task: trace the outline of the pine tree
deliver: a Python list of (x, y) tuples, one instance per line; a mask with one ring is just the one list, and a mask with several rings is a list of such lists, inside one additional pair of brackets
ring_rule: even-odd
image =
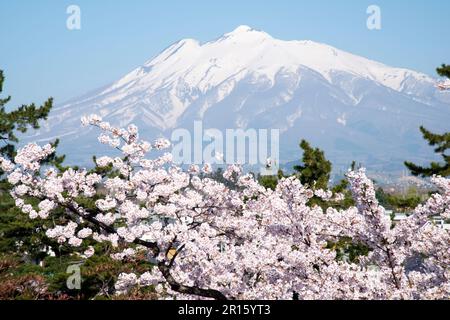
[(434, 146), (436, 147), (434, 151), (439, 154), (443, 157), (444, 163), (432, 162), (429, 167), (423, 167), (410, 162), (405, 162), (406, 167), (410, 170), (412, 174), (416, 176), (429, 177), (434, 175), (438, 175), (446, 177), (450, 175), (450, 156), (445, 154), (450, 148), (450, 132), (442, 134), (435, 134), (429, 131), (423, 127), (420, 128), (424, 138), (428, 141), (430, 146)]
[(275, 190), (277, 185), (278, 185), (279, 180), (286, 176), (285, 175), (284, 173), (280, 168), (277, 173), (277, 175), (259, 175), (258, 178), (259, 183), (263, 186), (269, 189)]
[(442, 64), (441, 67), (437, 68), (436, 70), (439, 75), (446, 78), (450, 79), (450, 65), (448, 65)]
[[(35, 129), (39, 129), (40, 127), (39, 121), (46, 120), (50, 111), (53, 106), (53, 99), (49, 98), (42, 106), (38, 107), (33, 103), (29, 105), (23, 105), (16, 109), (10, 112), (6, 111), (5, 105), (11, 100), (10, 96), (0, 100), (0, 140), (2, 144), (0, 148), (0, 156), (13, 160), (16, 153), (16, 144), (20, 141), (16, 135), (17, 132), (23, 133), (27, 132), (30, 128)], [(64, 161), (64, 156), (58, 156), (54, 153), (47, 158), (46, 162), (58, 166)], [(2, 69), (0, 72), (0, 95), (2, 92), (5, 79)], [(56, 148), (59, 143), (58, 139), (51, 144)], [(3, 174), (0, 168), (0, 178)]]
[(302, 183), (316, 189), (327, 189), (330, 178), (332, 167), (331, 162), (326, 159), (323, 151), (318, 148), (313, 148), (306, 140), (302, 140), (299, 147), (303, 150), (302, 165), (298, 165), (294, 166), (294, 170), (298, 173), (299, 178)]
[[(4, 144), (0, 149), (0, 154), (4, 157), (13, 158), (15, 154), (15, 143), (19, 142), (15, 133), (18, 131), (24, 134), (29, 128), (38, 129), (39, 127), (39, 121), (47, 119), (47, 117), (53, 105), (53, 99), (49, 98), (42, 106), (38, 107), (34, 104), (27, 105), (23, 105), (14, 111), (8, 112), (5, 109), (5, 105), (10, 101), (11, 97), (9, 96), (4, 99), (0, 99), (0, 139)], [(3, 84), (5, 79), (2, 70), (0, 70), (0, 94), (3, 90)]]
[[(406, 167), (410, 170), (412, 174), (416, 176), (429, 177), (436, 175), (444, 176), (445, 177), (450, 176), (450, 155), (446, 154), (450, 147), (450, 132), (445, 133), (441, 134), (436, 134), (426, 129), (422, 126), (420, 129), (423, 135), (424, 139), (428, 141), (429, 145), (436, 147), (434, 151), (442, 156), (444, 162), (442, 163), (432, 162), (429, 167), (423, 167), (410, 162), (405, 162)], [(448, 79), (450, 79), (450, 65), (443, 64), (438, 68), (436, 70), (439, 75)]]
[[(36, 230), (38, 226), (38, 222), (30, 221), (27, 216), (20, 211), (14, 204), (14, 200), (9, 193), (11, 186), (4, 178), (4, 172), (0, 171), (0, 252), (13, 252), (17, 251), (17, 244), (21, 242), (23, 251), (28, 252), (26, 259), (35, 261), (39, 259), (39, 255), (42, 255), (41, 248), (49, 243), (47, 240), (37, 235)], [(53, 99), (49, 98), (42, 106), (38, 107), (34, 104), (27, 105), (23, 105), (13, 111), (7, 112), (5, 106), (12, 98), (9, 96), (0, 100), (0, 156), (13, 161), (16, 154), (16, 146), (19, 141), (16, 132), (24, 133), (31, 129), (37, 129), (40, 127), (39, 122), (46, 119), (53, 105)], [(61, 168), (61, 165), (64, 160), (64, 156), (58, 156), (53, 152), (45, 161), (45, 162)], [(2, 93), (5, 78), (1, 69), (0, 72), (0, 93)], [(59, 141), (57, 140), (51, 144), (56, 147)], [(33, 203), (33, 198), (29, 200)]]

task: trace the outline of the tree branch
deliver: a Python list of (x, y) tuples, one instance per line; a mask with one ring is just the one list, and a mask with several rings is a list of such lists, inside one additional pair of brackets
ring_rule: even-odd
[[(177, 282), (170, 273), (174, 258), (168, 266), (163, 260), (157, 264), (158, 268), (173, 291), (184, 294), (194, 295), (219, 300), (227, 300), (227, 297), (218, 290), (210, 289), (204, 289), (194, 286), (186, 286)], [(97, 226), (111, 234), (117, 234), (115, 228), (97, 220), (94, 216), (95, 212), (89, 210), (85, 210), (90, 214), (86, 215), (81, 214), (73, 204), (69, 204), (64, 206), (80, 217)], [(161, 252), (157, 244), (157, 243), (145, 241), (140, 239), (135, 239), (133, 243), (143, 246), (151, 250), (155, 258)]]

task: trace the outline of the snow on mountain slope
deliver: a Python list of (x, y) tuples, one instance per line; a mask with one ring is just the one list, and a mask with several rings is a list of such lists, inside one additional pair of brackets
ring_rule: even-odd
[[(191, 128), (193, 120), (202, 119), (207, 126), (218, 128), (278, 128), (282, 133), (281, 157), (285, 162), (299, 157), (298, 140), (305, 137), (324, 148), (338, 166), (344, 166), (353, 160), (357, 160), (375, 168), (381, 164), (398, 163), (405, 159), (424, 161), (428, 159), (430, 151), (421, 140), (418, 127), (423, 124), (439, 130), (447, 130), (450, 122), (449, 99), (438, 93), (434, 86), (435, 80), (426, 75), (406, 69), (394, 68), (313, 41), (286, 41), (275, 39), (265, 32), (254, 30), (247, 26), (241, 26), (215, 40), (203, 44), (191, 39), (182, 40), (169, 47), (157, 56), (110, 85), (84, 97), (58, 107), (53, 111), (46, 126), (30, 139), (45, 140), (56, 137), (61, 137), (69, 158), (78, 161), (87, 153), (92, 155), (96, 150), (93, 131), (81, 128), (79, 120), (82, 115), (97, 113), (115, 125), (125, 126), (132, 122), (139, 125), (143, 135), (152, 138), (159, 134), (170, 134), (170, 130), (177, 127)], [(69, 147), (75, 140), (83, 142), (78, 152)]]

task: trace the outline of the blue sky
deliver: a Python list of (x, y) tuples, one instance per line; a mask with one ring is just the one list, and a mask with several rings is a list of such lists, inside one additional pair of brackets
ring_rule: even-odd
[[(406, 67), (433, 75), (436, 66), (445, 62), (450, 63), (450, 44), (445, 35), (450, 31), (450, 1), (400, 0), (381, 1), (377, 0), (308, 1), (292, 0), (228, 0), (224, 1), (200, 0), (183, 1), (97, 0), (27, 0), (0, 0), (0, 69), (4, 69), (7, 80), (3, 92), (13, 96), (13, 104), (40, 102), (50, 96), (54, 97), (57, 104), (112, 82), (146, 61), (177, 40), (184, 38), (193, 38), (203, 41), (211, 40), (244, 24), (267, 32), (277, 38), (288, 40), (312, 40), (329, 44), (341, 49), (395, 66)], [(382, 30), (372, 32), (366, 28), (366, 8), (373, 3), (381, 8)], [(81, 9), (81, 30), (71, 31), (66, 28), (66, 7), (76, 3)]]

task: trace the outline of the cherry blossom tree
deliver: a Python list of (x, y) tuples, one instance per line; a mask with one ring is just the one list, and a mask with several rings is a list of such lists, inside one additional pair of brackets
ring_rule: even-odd
[[(163, 150), (171, 146), (167, 140), (160, 139), (152, 143), (140, 140), (137, 127), (131, 124), (127, 129), (115, 128), (96, 115), (82, 118), (83, 124), (97, 126), (102, 130), (99, 141), (121, 151), (120, 158), (103, 157), (95, 159), (99, 168), (113, 168), (117, 173), (109, 176), (90, 171), (69, 169), (62, 172), (40, 163), (53, 151), (52, 145), (41, 146), (30, 144), (19, 150), (14, 162), (1, 158), (0, 166), (8, 175), (8, 180), (14, 187), (11, 193), (18, 207), (32, 219), (48, 219), (56, 209), (64, 209), (64, 220), (55, 223), (54, 227), (46, 230), (46, 235), (59, 243), (78, 248), (86, 260), (95, 254), (94, 247), (85, 245), (93, 241), (109, 243), (114, 249), (113, 259), (124, 260), (143, 255), (155, 266), (144, 273), (121, 273), (114, 286), (118, 295), (133, 289), (152, 286), (162, 298), (195, 299), (442, 299), (449, 297), (450, 233), (433, 223), (432, 217), (450, 218), (450, 180), (439, 177), (432, 178), (439, 191), (405, 220), (394, 224), (376, 200), (373, 182), (366, 177), (364, 170), (351, 171), (347, 174), (356, 206), (346, 210), (324, 209), (309, 203), (314, 196), (337, 201), (342, 197), (325, 190), (311, 190), (294, 177), (282, 178), (274, 190), (263, 188), (251, 174), (244, 173), (241, 167), (231, 164), (222, 176), (231, 183), (226, 185), (210, 178), (211, 166), (206, 164), (201, 168), (194, 165), (186, 172), (173, 164), (169, 152), (150, 160), (145, 156), (153, 150)], [(339, 258), (332, 244), (344, 238), (368, 248), (368, 254), (359, 256), (355, 262)], [(87, 206), (83, 199), (96, 198), (95, 208)], [(40, 199), (39, 206), (30, 205), (29, 198)]]

